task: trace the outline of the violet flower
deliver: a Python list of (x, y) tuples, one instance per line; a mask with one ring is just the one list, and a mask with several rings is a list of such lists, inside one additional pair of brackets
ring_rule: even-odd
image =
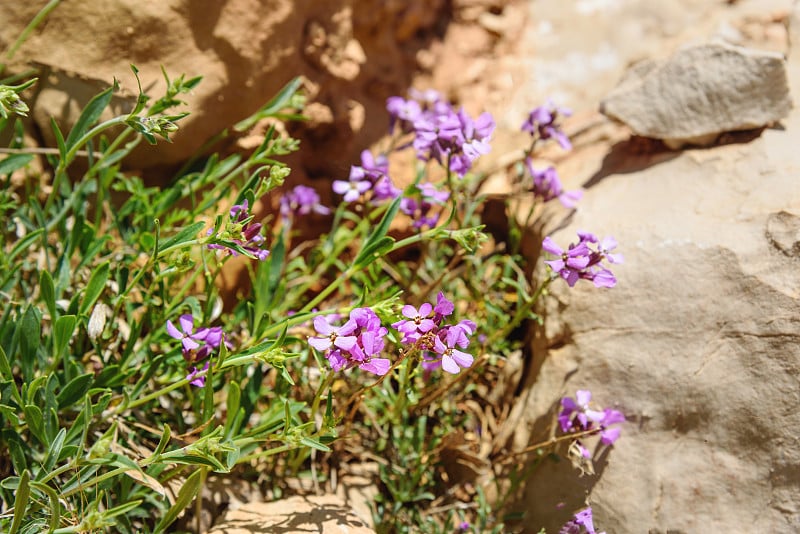
[(467, 353), (461, 351), (456, 348), (460, 331), (451, 327), (447, 332), (444, 342), (438, 336), (434, 338), (434, 351), (442, 357), (442, 369), (447, 372), (453, 374), (457, 374), (461, 368), (467, 368), (471, 366), (474, 360), (473, 356)]
[(382, 375), (387, 373), (391, 366), (388, 359), (378, 357), (385, 345), (384, 339), (388, 332), (386, 328), (382, 326), (379, 317), (369, 308), (356, 308), (351, 311), (348, 321), (342, 326), (337, 328), (331, 325), (321, 316), (317, 316), (314, 320), (314, 328), (324, 337), (309, 337), (309, 344), (318, 350), (322, 351), (334, 371), (337, 371), (357, 366), (361, 369), (377, 375)]
[(326, 215), (330, 213), (330, 208), (321, 205), (319, 195), (313, 188), (302, 185), (297, 185), (290, 191), (284, 194), (280, 199), (280, 212), (282, 217), (287, 220), (291, 217), (303, 216), (315, 213), (322, 215)]
[(591, 507), (587, 507), (574, 515), (572, 519), (568, 522), (560, 529), (559, 534), (605, 534), (605, 532), (597, 533), (593, 523), (593, 515)]
[[(193, 316), (189, 314), (183, 314), (178, 318), (179, 330), (169, 319), (166, 324), (167, 333), (173, 338), (181, 341), (182, 347), (182, 356), (187, 363), (192, 364), (206, 360), (204, 370), (208, 368), (208, 356), (223, 343), (223, 332), (221, 327), (205, 327), (195, 330)], [(190, 385), (203, 386), (205, 382), (204, 376), (194, 378), (198, 372), (195, 366), (191, 364), (190, 371), (186, 378), (190, 380)]]
[[(589, 404), (592, 397), (591, 392), (584, 390), (578, 390), (574, 399), (565, 395), (561, 400), (562, 409), (558, 416), (559, 425), (563, 433), (584, 431), (599, 429), (601, 442), (606, 445), (611, 445), (620, 437), (621, 429), (618, 425), (627, 421), (622, 412), (608, 408), (601, 411), (592, 409)], [(591, 457), (590, 453), (578, 442), (579, 449), (584, 457)]]
[(574, 208), (582, 196), (582, 191), (578, 190), (572, 191), (564, 191), (557, 172), (555, 168), (551, 166), (542, 170), (534, 169), (531, 158), (526, 158), (525, 165), (533, 180), (532, 189), (535, 197), (547, 202), (554, 199), (558, 199), (565, 208)]
[(569, 117), (572, 113), (570, 109), (557, 107), (550, 99), (544, 106), (537, 107), (530, 112), (528, 117), (521, 126), (521, 130), (529, 133), (533, 136), (535, 140), (539, 139), (543, 140), (554, 139), (566, 150), (570, 150), (572, 146), (568, 138), (561, 128), (558, 120), (562, 117)]
[[(260, 233), (263, 225), (253, 222), (246, 198), (242, 204), (234, 205), (230, 210), (230, 223), (228, 228), (216, 237), (234, 242), (249, 255), (261, 261), (265, 261), (270, 254), (269, 250), (260, 248), (266, 239)], [(220, 244), (213, 243), (208, 245), (209, 249), (225, 250), (235, 257), (239, 254), (237, 250)], [(208, 230), (208, 235), (213, 234), (213, 228)]]
[(592, 233), (579, 231), (578, 235), (579, 239), (578, 243), (569, 245), (567, 250), (561, 249), (550, 237), (546, 237), (542, 244), (543, 250), (559, 258), (545, 261), (552, 271), (566, 280), (569, 286), (573, 287), (580, 278), (593, 282), (596, 287), (603, 287), (610, 288), (616, 286), (616, 279), (613, 274), (602, 262), (607, 259), (611, 263), (618, 264), (623, 262), (623, 255), (610, 252), (618, 246), (616, 240), (611, 237), (604, 238), (598, 247), (599, 240)]

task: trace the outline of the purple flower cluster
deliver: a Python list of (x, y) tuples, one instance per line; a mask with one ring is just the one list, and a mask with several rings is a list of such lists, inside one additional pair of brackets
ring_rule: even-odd
[(557, 198), (565, 208), (574, 208), (582, 196), (582, 191), (578, 190), (572, 191), (564, 191), (557, 172), (555, 168), (550, 166), (542, 170), (538, 170), (534, 168), (531, 158), (526, 158), (525, 165), (533, 180), (532, 189), (534, 196), (546, 202)]
[[(601, 411), (591, 409), (589, 405), (592, 395), (588, 390), (577, 390), (575, 398), (565, 397), (561, 399), (562, 409), (558, 416), (558, 422), (563, 433), (578, 432), (596, 429), (600, 429), (600, 436), (602, 444), (611, 445), (619, 438), (621, 431), (620, 426), (613, 426), (625, 422), (625, 417), (620, 411), (608, 408)], [(588, 459), (592, 454), (578, 441), (577, 445), (581, 455)]]
[(618, 246), (616, 240), (612, 237), (607, 237), (601, 241), (594, 235), (588, 232), (578, 231), (579, 240), (578, 244), (570, 244), (567, 250), (561, 249), (549, 236), (544, 239), (542, 246), (545, 251), (558, 257), (558, 259), (544, 261), (553, 271), (565, 279), (571, 288), (580, 279), (592, 281), (596, 287), (604, 287), (608, 288), (616, 286), (616, 279), (612, 272), (601, 263), (604, 259), (613, 264), (619, 264), (623, 262), (622, 255), (610, 252)]
[(455, 306), (440, 292), (437, 297), (437, 304), (424, 303), (418, 309), (411, 305), (405, 305), (402, 309), (402, 315), (406, 318), (392, 324), (394, 328), (403, 334), (402, 343), (408, 345), (416, 345), (423, 350), (432, 351), (435, 355), (424, 353), (425, 360), (423, 364), (426, 370), (431, 370), (436, 367), (441, 366), (444, 371), (453, 374), (457, 374), (461, 368), (469, 368), (473, 362), (473, 356), (460, 350), (467, 348), (470, 342), (469, 338), (476, 330), (476, 324), (469, 320), (463, 320), (453, 325), (442, 325), (443, 321), (454, 312)]
[(313, 188), (302, 185), (297, 185), (290, 191), (284, 194), (280, 199), (280, 213), (284, 220), (288, 220), (293, 217), (307, 215), (313, 212), (322, 215), (326, 215), (330, 213), (330, 208), (322, 205), (318, 194)]
[[(230, 211), (230, 225), (225, 232), (217, 235), (218, 238), (232, 241), (250, 255), (261, 261), (266, 260), (270, 253), (269, 250), (260, 248), (266, 239), (261, 234), (262, 225), (253, 221), (249, 212), (248, 201), (244, 200), (243, 204), (238, 204), (233, 206)], [(239, 255), (237, 251), (224, 245), (211, 243), (207, 248), (225, 250), (234, 256)], [(213, 234), (213, 228), (208, 230), (208, 235)]]
[(332, 186), (335, 193), (343, 195), (344, 202), (354, 202), (369, 191), (372, 191), (371, 200), (374, 204), (397, 198), (402, 192), (395, 187), (388, 175), (389, 171), (389, 165), (387, 157), (382, 154), (375, 157), (368, 149), (361, 152), (361, 165), (355, 165), (351, 167), (348, 181), (338, 180), (334, 181)]
[(395, 96), (387, 99), (387, 109), (390, 114), (390, 127), (392, 131), (398, 125), (401, 133), (414, 133), (414, 138), (412, 143), (418, 158), (423, 161), (434, 159), (461, 178), (470, 170), (475, 160), (481, 155), (487, 154), (490, 150), (489, 142), (495, 128), (495, 123), (491, 115), (485, 112), (475, 119), (471, 118), (463, 109), (456, 110), (435, 91), (428, 91), (424, 93), (412, 92), (410, 100)]
[(573, 518), (560, 529), (559, 534), (605, 534), (605, 532), (597, 533), (593, 523), (593, 515), (591, 506), (576, 513)]
[(568, 138), (561, 128), (560, 121), (560, 117), (569, 117), (572, 113), (570, 109), (557, 107), (552, 101), (549, 100), (545, 105), (535, 108), (530, 112), (528, 117), (521, 126), (521, 130), (529, 133), (534, 137), (534, 141), (541, 140), (554, 139), (566, 150), (570, 150), (572, 146)]
[[(179, 316), (178, 322), (180, 329), (175, 326), (169, 319), (166, 324), (167, 333), (173, 338), (181, 341), (183, 359), (190, 364), (188, 378), (193, 386), (203, 387), (205, 383), (205, 376), (195, 377), (199, 372), (194, 364), (207, 359), (214, 350), (219, 347), (223, 340), (223, 332), (221, 327), (205, 327), (195, 330), (193, 316), (189, 314)], [(208, 370), (208, 361), (206, 361), (203, 370)]]
[(426, 182), (415, 186), (419, 194), (415, 197), (406, 196), (401, 201), (400, 210), (413, 219), (412, 226), (416, 229), (422, 229), (425, 225), (431, 228), (435, 227), (439, 219), (440, 213), (437, 211), (432, 212), (435, 206), (443, 205), (449, 199), (450, 195), (447, 191), (440, 191), (431, 183)]
[(325, 317), (318, 316), (313, 320), (314, 328), (321, 337), (310, 337), (308, 341), (311, 346), (324, 353), (334, 371), (351, 368), (357, 366), (361, 369), (377, 375), (384, 375), (389, 371), (390, 363), (389, 359), (377, 357), (384, 348), (385, 343), (384, 339), (388, 332), (387, 328), (383, 327), (380, 320), (373, 310), (369, 308), (355, 308), (350, 313), (348, 321), (342, 326), (336, 327), (330, 324)]

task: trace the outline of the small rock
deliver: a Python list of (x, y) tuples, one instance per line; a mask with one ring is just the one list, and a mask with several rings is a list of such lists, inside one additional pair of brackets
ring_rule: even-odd
[(670, 146), (677, 147), (687, 143), (704, 144), (711, 142), (722, 132), (760, 128), (786, 117), (792, 107), (784, 56), (778, 53), (761, 51), (717, 43), (684, 48), (665, 62), (646, 61), (636, 64), (628, 71), (620, 84), (601, 102), (600, 111), (609, 117), (625, 123), (638, 135), (664, 140)]
[(296, 496), (272, 502), (251, 502), (235, 510), (230, 511), (210, 530), (208, 534), (262, 534), (283, 532), (288, 533), (311, 532), (321, 534), (373, 534), (374, 530), (367, 525), (354, 514), (351, 507), (334, 495), (322, 496)]

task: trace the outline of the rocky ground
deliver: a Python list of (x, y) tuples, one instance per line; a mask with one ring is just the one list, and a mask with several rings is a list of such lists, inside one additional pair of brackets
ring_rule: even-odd
[[(546, 232), (568, 243), (578, 228), (615, 236), (626, 259), (613, 292), (556, 288), (548, 302), (546, 328), (531, 334), (531, 358), (507, 376), (506, 392), (486, 417), (497, 422), (490, 446), (460, 445), (479, 464), (500, 450), (515, 451), (550, 437), (556, 403), (561, 395), (585, 388), (622, 410), (632, 421), (615, 447), (602, 456), (595, 475), (577, 478), (568, 464), (546, 464), (512, 504), (554, 532), (585, 499), (593, 505), (597, 524), (608, 532), (797, 532), (800, 528), (800, 291), (800, 153), (796, 150), (800, 117), (787, 103), (800, 97), (800, 64), (791, 43), (800, 41), (800, 13), (793, 0), (521, 0), (347, 1), (325, 2), (276, 0), (262, 17), (246, 15), (260, 9), (256, 0), (230, 0), (199, 16), (192, 0), (138, 2), (119, 0), (103, 11), (80, 6), (56, 12), (18, 55), (43, 65), (50, 74), (35, 107), (65, 120), (103, 83), (116, 76), (130, 89), (129, 62), (138, 64), (146, 84), (157, 79), (160, 63), (171, 72), (203, 72), (207, 80), (190, 103), (197, 112), (185, 127), (194, 136), (177, 139), (172, 151), (143, 152), (138, 159), (145, 173), (154, 174), (190, 153), (209, 135), (245, 116), (293, 75), (304, 74), (312, 97), (312, 121), (297, 133), (313, 150), (315, 158), (293, 162), (297, 181), (329, 180), (345, 172), (359, 151), (380, 139), (385, 126), (384, 99), (411, 86), (436, 88), (473, 111), (488, 109), (499, 119), (493, 154), (482, 163), (488, 172), (502, 164), (497, 155), (516, 147), (515, 134), (525, 112), (550, 97), (576, 111), (566, 125), (576, 149), (544, 154), (557, 166), (567, 188), (586, 189), (578, 210), (566, 219), (552, 215), (530, 231), (530, 243), (538, 243)], [(749, 117), (732, 126), (714, 106), (724, 98), (691, 104), (692, 120), (712, 128), (704, 146), (669, 150), (664, 142), (697, 137), (680, 130), (686, 121), (674, 121), (670, 132), (645, 131), (611, 122), (598, 109), (637, 60), (668, 60), (684, 47), (720, 41), (757, 51), (768, 58), (752, 67), (748, 97), (732, 118), (752, 109), (763, 111), (757, 124)], [(646, 93), (637, 118), (677, 117), (688, 108), (661, 108), (672, 96), (669, 70), (660, 92)], [(7, 43), (37, 7), (8, 2), (0, 7), (0, 42)], [(506, 475), (501, 464), (473, 472), (475, 483)], [(96, 39), (84, 43), (62, 37), (91, 30)], [(500, 174), (486, 184), (500, 195), (507, 189)], [(267, 532), (271, 528), (252, 520), (242, 532)], [(731, 66), (717, 70), (722, 89)], [(711, 65), (697, 69), (698, 80), (715, 69)], [(329, 504), (334, 524), (342, 502)], [(785, 76), (765, 67), (778, 62)], [(242, 28), (243, 17), (256, 22)], [(700, 63), (693, 59), (680, 72)]]

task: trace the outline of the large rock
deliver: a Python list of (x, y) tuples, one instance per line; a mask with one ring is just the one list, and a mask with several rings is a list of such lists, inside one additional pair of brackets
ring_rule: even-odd
[(751, 129), (767, 126), (785, 117), (792, 107), (784, 59), (781, 54), (732, 46), (720, 42), (683, 48), (665, 62), (645, 61), (638, 63), (630, 69), (621, 83), (601, 103), (601, 112), (628, 125), (636, 135), (666, 140), (671, 146), (679, 146), (684, 142), (705, 144), (714, 140), (722, 132)]
[[(185, 96), (191, 116), (181, 122), (172, 145), (162, 144), (156, 149), (144, 147), (136, 153), (135, 164), (139, 167), (182, 162), (212, 136), (256, 111), (293, 77), (304, 75), (311, 98), (323, 106), (326, 120), (311, 122), (295, 133), (314, 146), (313, 161), (307, 162), (309, 175), (330, 173), (332, 168), (347, 168), (360, 151), (386, 131), (385, 107), (386, 96), (404, 93), (417, 69), (416, 52), (429, 45), (444, 14), (444, 0), (375, 3), (368, 0), (339, 0), (324, 2), (305, 0), (163, 0), (142, 2), (137, 0), (101, 0), (94, 2), (73, 2), (61, 4), (40, 24), (16, 54), (10, 68), (17, 73), (35, 66), (40, 75), (32, 116), (49, 145), (54, 146), (48, 119), (53, 115), (66, 130), (91, 96), (118, 79), (125, 95), (135, 94), (136, 84), (129, 65), (138, 66), (143, 85), (155, 96), (163, 95), (162, 65), (173, 78), (183, 73), (204, 78), (193, 94)], [(0, 2), (0, 49), (7, 50), (42, 6), (41, 2)]]
[[(589, 186), (574, 216), (552, 236), (564, 245), (575, 240), (575, 232), (580, 229), (617, 237), (626, 264), (614, 267), (620, 285), (604, 291), (582, 283), (571, 289), (560, 283), (552, 286), (545, 326), (534, 341), (535, 361), (524, 398), (518, 409), (513, 442), (516, 450), (548, 438), (560, 396), (589, 388), (600, 405), (619, 407), (630, 419), (616, 445), (600, 456), (596, 475), (580, 478), (568, 462), (544, 462), (529, 483), (517, 508), (527, 511), (531, 524), (555, 530), (588, 498), (600, 528), (616, 534), (635, 533), (755, 532), (790, 533), (800, 532), (800, 255), (800, 156), (796, 144), (800, 113), (794, 112), (784, 122), (785, 129), (768, 129), (753, 141), (674, 153), (670, 157), (625, 153), (625, 142), (594, 161), (583, 178)], [(794, 84), (800, 82), (798, 65), (790, 65)]]

